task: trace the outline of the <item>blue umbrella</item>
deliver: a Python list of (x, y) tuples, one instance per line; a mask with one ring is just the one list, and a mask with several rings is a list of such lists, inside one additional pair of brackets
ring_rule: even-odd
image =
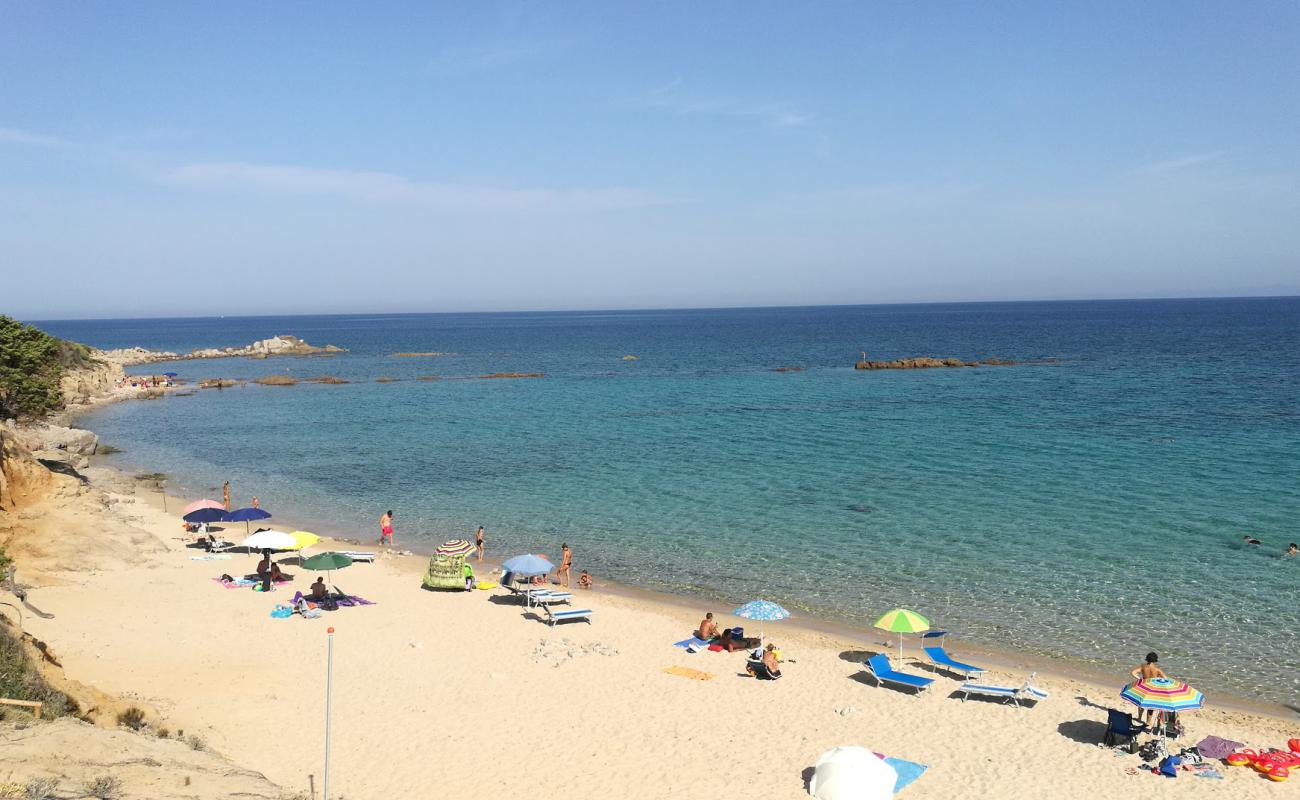
[(227, 512), (223, 509), (219, 508), (200, 508), (183, 516), (183, 520), (190, 523), (208, 523), (222, 521)]
[(227, 522), (233, 522), (244, 521), (246, 524), (246, 533), (248, 530), (248, 522), (253, 521), (271, 518), (271, 514), (259, 508), (246, 507), (227, 512), (222, 516), (220, 521)]
[(538, 575), (544, 575), (554, 569), (554, 565), (548, 560), (539, 556), (528, 554), (511, 557), (502, 563), (502, 569), (507, 572), (526, 577)]
[(178, 373), (172, 372), (167, 372), (163, 373), (164, 376), (169, 378), (173, 378), (178, 376)]
[[(764, 600), (753, 600), (734, 610), (733, 615), (743, 618), (758, 621), (777, 621), (789, 618), (791, 614), (784, 608), (773, 602)], [(763, 638), (762, 629), (760, 624), (760, 639)]]

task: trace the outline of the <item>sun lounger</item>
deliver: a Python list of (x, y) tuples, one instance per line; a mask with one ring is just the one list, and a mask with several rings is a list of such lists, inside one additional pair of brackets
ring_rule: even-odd
[(555, 592), (547, 590), (542, 590), (529, 593), (529, 600), (532, 605), (537, 605), (544, 606), (554, 604), (569, 604), (573, 597), (572, 593), (566, 592)]
[(568, 621), (584, 620), (590, 623), (591, 619), (592, 610), (588, 609), (554, 610), (548, 605), (542, 605), (541, 608), (546, 614), (546, 620), (552, 627), (558, 623)]
[(934, 679), (897, 671), (892, 668), (888, 656), (884, 654), (878, 654), (870, 658), (864, 665), (879, 685), (891, 684), (900, 687), (917, 689), (915, 693), (919, 694), (924, 691), (933, 683)]
[(1010, 700), (1019, 708), (1021, 701), (1035, 702), (1047, 699), (1048, 693), (1035, 685), (1034, 680), (1037, 673), (1031, 673), (1020, 688), (984, 685), (968, 682), (959, 687), (957, 691), (963, 694), (963, 702), (971, 695)]
[(959, 674), (966, 680), (983, 673), (985, 669), (954, 660), (949, 654), (944, 647), (940, 645), (924, 647), (924, 653), (934, 669), (942, 669)]
[(340, 554), (348, 556), (354, 562), (374, 562), (377, 554), (373, 552), (351, 551), (338, 551)]

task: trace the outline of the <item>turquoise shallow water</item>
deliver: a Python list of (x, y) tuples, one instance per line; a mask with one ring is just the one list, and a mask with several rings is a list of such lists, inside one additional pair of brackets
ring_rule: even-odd
[[(361, 316), (39, 323), (56, 334), (107, 347), (134, 345), (170, 349), (237, 344), (283, 332), (352, 350), (332, 359), (185, 362), (170, 367), (186, 378), (333, 374), (354, 381), (347, 385), (243, 388), (106, 408), (83, 421), (126, 453), (114, 458), (168, 473), (197, 497), (230, 479), (238, 502), (256, 493), (265, 505), (339, 534), (371, 535), (380, 511), (396, 509), (398, 538), (428, 546), (486, 524), (489, 546), (497, 555), (575, 548), (577, 566), (627, 583), (737, 602), (762, 595), (805, 613), (863, 624), (893, 605), (917, 609), (945, 628), (1000, 646), (1125, 670), (1154, 648), (1170, 670), (1207, 689), (1300, 705), (1300, 559), (1279, 558), (1286, 543), (1300, 539), (1300, 299), (996, 304), (611, 313)], [(1060, 360), (1014, 367), (862, 373), (850, 368), (862, 348), (876, 358), (924, 355)], [(538, 380), (479, 380), (468, 377), (501, 371), (546, 372)], [(425, 359), (393, 359), (396, 351), (445, 351), (455, 355)], [(1261, 549), (1238, 544), (1246, 532), (1265, 540)], [(376, 382), (433, 374), (442, 380)]]

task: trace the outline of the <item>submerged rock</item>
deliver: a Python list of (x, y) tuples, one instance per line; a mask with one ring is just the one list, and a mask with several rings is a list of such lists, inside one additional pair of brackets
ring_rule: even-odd
[(917, 369), (955, 367), (1003, 366), (1015, 365), (1017, 362), (1007, 360), (989, 359), (977, 361), (966, 361), (955, 358), (913, 357), (887, 361), (860, 359), (855, 365), (855, 369), (862, 370), (893, 369)]
[(507, 372), (503, 373), (496, 373), (479, 376), (483, 379), (497, 379), (520, 378), (540, 378), (544, 377), (544, 373), (528, 373)]
[(286, 386), (296, 385), (297, 379), (291, 376), (285, 375), (267, 375), (255, 379), (254, 383), (261, 385)]

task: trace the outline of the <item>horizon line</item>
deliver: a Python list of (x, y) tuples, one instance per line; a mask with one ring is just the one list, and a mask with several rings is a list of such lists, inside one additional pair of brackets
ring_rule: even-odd
[(125, 316), (121, 317), (99, 316), (28, 318), (12, 317), (26, 323), (98, 321), (156, 320), (264, 319), (269, 318), (365, 316), (397, 317), (410, 316), (455, 316), (521, 314), (584, 314), (762, 310), (972, 305), (1003, 305), (1043, 303), (1162, 302), (1187, 302), (1213, 300), (1275, 300), (1300, 299), (1299, 294), (1240, 294), (1183, 296), (1048, 298), (1031, 298), (992, 300), (948, 300), (869, 303), (825, 303), (782, 305), (718, 305), (663, 307), (644, 306), (599, 308), (543, 309), (448, 310), (440, 311), (378, 311), (366, 310), (348, 311), (162, 316)]

